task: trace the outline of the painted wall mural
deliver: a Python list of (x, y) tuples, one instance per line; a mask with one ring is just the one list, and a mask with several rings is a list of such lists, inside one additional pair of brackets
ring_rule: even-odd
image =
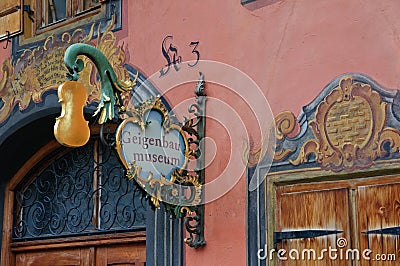
[[(293, 113), (288, 111), (280, 113), (275, 117), (276, 141), (274, 160), (273, 166), (280, 166), (284, 165), (294, 167), (309, 163), (313, 163), (322, 169), (335, 172), (369, 168), (378, 159), (386, 159), (398, 156), (400, 148), (400, 114), (399, 110), (400, 102), (399, 90), (386, 90), (369, 78), (363, 75), (354, 73), (340, 76), (330, 83), (313, 102), (304, 107), (297, 119)], [(249, 166), (255, 166), (264, 157), (259, 148), (249, 152)]]
[[(97, 36), (95, 36), (95, 23), (87, 34), (83, 29), (78, 29), (71, 33), (66, 32), (59, 36), (51, 35), (45, 40), (44, 44), (36, 48), (25, 50), (20, 57), (15, 59), (11, 58), (4, 60), (2, 67), (2, 77), (0, 81), (0, 96), (2, 104), (0, 104), (0, 123), (4, 122), (11, 113), (14, 108), (18, 105), (19, 112), (25, 110), (29, 105), (32, 100), (35, 103), (41, 103), (44, 92), (55, 89), (66, 80), (65, 74), (67, 70), (64, 64), (64, 54), (68, 46), (74, 43), (85, 43), (93, 46), (102, 52), (107, 58), (120, 80), (129, 80), (129, 76), (124, 66), (126, 58), (124, 50), (122, 46), (118, 46), (118, 41), (112, 30), (114, 26), (114, 21), (111, 21), (103, 33), (100, 32), (100, 24), (97, 29)], [(88, 58), (82, 57), (86, 68), (81, 73), (81, 81), (88, 90), (88, 103), (97, 102), (100, 100), (100, 81), (96, 79), (97, 72), (96, 68)], [(123, 102), (127, 104), (129, 100), (129, 91), (122, 95)], [(97, 37), (96, 41), (93, 40)]]
[[(264, 182), (254, 190), (248, 192), (248, 235), (248, 251), (257, 250), (261, 253), (249, 252), (249, 265), (265, 265), (274, 259), (270, 252), (264, 257), (262, 252), (287, 248), (301, 250), (309, 249), (322, 250), (326, 245), (333, 246), (337, 244), (331, 239), (353, 241), (350, 247), (362, 250), (367, 247), (376, 252), (394, 251), (396, 236), (398, 231), (396, 186), (398, 181), (398, 164), (400, 156), (400, 91), (387, 89), (365, 75), (357, 73), (347, 73), (336, 78), (327, 85), (312, 102), (304, 106), (297, 118), (291, 111), (284, 111), (275, 116), (275, 153), (271, 166), (263, 153), (264, 149), (259, 148), (246, 152), (250, 159), (248, 171), (248, 184), (253, 176), (261, 177)], [(322, 257), (321, 261), (329, 265), (329, 259)]]

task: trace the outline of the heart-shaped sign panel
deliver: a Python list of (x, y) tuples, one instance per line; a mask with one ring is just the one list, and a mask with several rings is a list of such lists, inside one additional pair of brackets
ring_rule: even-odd
[[(164, 176), (166, 180), (171, 180), (171, 173), (176, 169), (182, 169), (186, 167), (187, 161), (186, 155), (188, 147), (186, 137), (179, 126), (172, 124), (167, 128), (163, 127), (163, 115), (156, 110), (150, 109), (146, 114), (143, 122), (136, 118), (127, 118), (120, 126), (117, 133), (118, 151), (122, 161), (127, 168), (131, 165), (141, 168), (140, 177), (145, 179), (150, 176), (154, 178)], [(141, 122), (145, 126), (141, 127)]]

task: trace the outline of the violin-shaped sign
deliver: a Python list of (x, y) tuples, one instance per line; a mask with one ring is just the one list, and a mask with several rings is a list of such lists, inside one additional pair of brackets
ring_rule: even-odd
[(83, 112), (83, 108), (86, 104), (87, 96), (87, 90), (82, 83), (75, 81), (67, 81), (59, 86), (58, 91), (58, 97), (62, 107), (61, 116), (57, 118), (54, 127), (54, 133), (55, 137), (60, 144), (70, 147), (79, 147), (85, 145), (88, 141), (90, 137), (90, 130), (87, 122), (84, 118)]

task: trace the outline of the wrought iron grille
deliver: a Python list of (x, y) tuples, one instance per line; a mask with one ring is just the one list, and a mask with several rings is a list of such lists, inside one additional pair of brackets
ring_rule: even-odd
[(138, 187), (134, 180), (128, 180), (125, 176), (124, 169), (112, 148), (102, 145), (100, 141), (93, 140), (83, 147), (74, 149), (66, 153), (59, 158), (53, 160), (45, 167), (19, 186), (15, 192), (14, 209), (14, 228), (13, 241), (77, 235), (136, 230), (145, 230), (145, 214), (147, 206), (142, 190)]

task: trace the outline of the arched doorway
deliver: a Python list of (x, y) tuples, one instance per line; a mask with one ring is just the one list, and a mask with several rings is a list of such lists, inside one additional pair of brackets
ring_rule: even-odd
[(134, 181), (125, 178), (123, 168), (112, 149), (102, 144), (97, 137), (93, 137), (88, 144), (81, 148), (71, 149), (60, 147), (55, 141), (51, 141), (30, 158), (10, 181), (6, 187), (4, 219), (3, 250), (7, 255), (3, 257), (3, 263), (9, 265), (145, 265), (146, 257), (146, 215), (147, 205), (140, 189)]
[[(1, 240), (2, 244), (1, 265), (16, 265), (17, 256), (27, 263), (33, 263), (26, 259), (28, 255), (39, 260), (39, 265), (45, 265), (44, 261), (38, 258), (57, 258), (57, 264), (51, 262), (47, 265), (64, 265), (58, 252), (64, 252), (68, 258), (74, 258), (67, 264), (77, 265), (110, 264), (125, 265), (118, 260), (126, 256), (135, 256), (132, 249), (137, 249), (141, 257), (145, 252), (147, 265), (183, 265), (183, 240), (184, 236), (182, 219), (176, 219), (166, 212), (163, 206), (159, 209), (151, 210), (146, 201), (145, 231), (139, 228), (112, 228), (107, 232), (103, 229), (97, 231), (83, 232), (75, 232), (57, 237), (51, 234), (43, 237), (31, 236), (27, 239), (13, 240), (15, 191), (22, 186), (29, 184), (34, 178), (34, 169), (40, 172), (53, 160), (73, 150), (71, 149), (63, 150), (55, 141), (53, 133), (55, 118), (60, 115), (61, 110), (58, 100), (56, 91), (52, 90), (44, 93), (42, 103), (31, 103), (29, 108), (23, 112), (15, 108), (9, 118), (0, 125), (0, 217), (0, 226), (3, 231)], [(143, 75), (139, 73), (138, 88), (134, 90), (131, 101), (140, 102), (160, 94), (155, 88)], [(91, 104), (84, 109), (87, 120), (91, 120), (93, 113), (96, 109), (96, 104)], [(137, 72), (135, 68), (125, 65), (130, 75), (133, 79)], [(104, 167), (97, 167), (98, 171), (104, 171)], [(97, 203), (97, 209), (101, 209), (101, 204)], [(92, 130), (92, 135), (96, 136), (96, 132)]]

